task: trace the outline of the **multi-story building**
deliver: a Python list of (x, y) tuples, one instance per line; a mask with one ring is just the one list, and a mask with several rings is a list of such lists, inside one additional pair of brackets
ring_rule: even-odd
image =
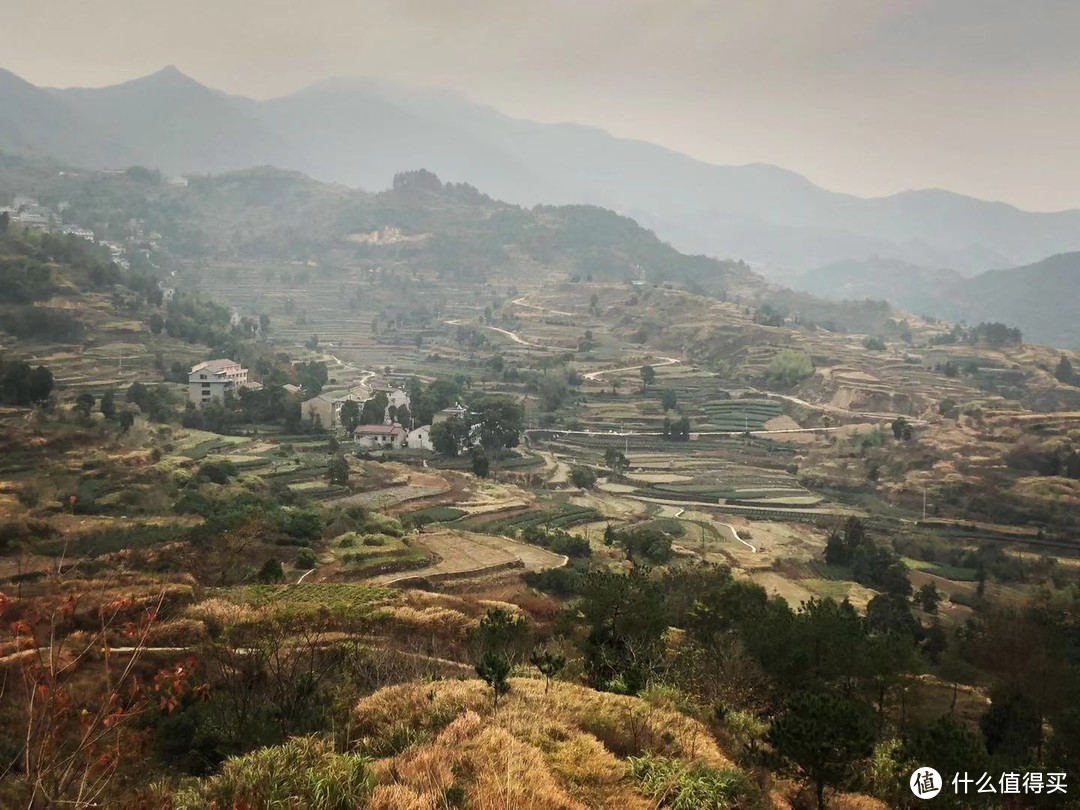
[(226, 391), (249, 386), (248, 370), (235, 361), (224, 358), (199, 363), (192, 368), (189, 374), (189, 401), (200, 407), (212, 400), (223, 400)]

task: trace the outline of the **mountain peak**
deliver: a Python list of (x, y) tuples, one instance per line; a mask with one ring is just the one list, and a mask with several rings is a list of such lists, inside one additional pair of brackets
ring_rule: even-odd
[(134, 80), (136, 82), (145, 82), (194, 85), (203, 86), (199, 82), (189, 76), (180, 70), (177, 66), (170, 64), (157, 71), (142, 78)]

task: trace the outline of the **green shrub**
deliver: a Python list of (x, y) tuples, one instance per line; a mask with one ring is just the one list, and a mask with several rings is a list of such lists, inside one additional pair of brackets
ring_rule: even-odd
[(414, 746), (425, 743), (430, 737), (428, 730), (415, 728), (403, 723), (397, 723), (377, 736), (362, 738), (357, 744), (354, 750), (366, 756), (376, 759), (395, 756)]
[(315, 567), (318, 561), (315, 552), (309, 548), (305, 548), (298, 551), (294, 564), (295, 569), (307, 570)]
[(766, 369), (764, 376), (766, 383), (781, 388), (791, 388), (799, 382), (814, 373), (814, 367), (810, 357), (806, 353), (790, 350), (783, 350), (775, 356)]
[(571, 480), (576, 487), (583, 489), (590, 489), (595, 485), (597, 478), (596, 474), (591, 468), (583, 466), (575, 466), (572, 470), (570, 476)]
[(419, 527), (434, 523), (452, 522), (466, 515), (465, 511), (455, 507), (441, 506), (434, 506), (408, 514), (406, 518), (409, 524)]
[(400, 537), (404, 535), (404, 530), (400, 521), (391, 516), (378, 513), (369, 513), (362, 527), (362, 531), (378, 534), (384, 534), (396, 537)]
[(642, 792), (656, 800), (656, 806), (680, 810), (728, 810), (732, 808), (756, 808), (765, 806), (763, 798), (758, 790), (742, 772), (735, 769), (718, 769), (696, 764), (689, 767), (678, 760), (648, 755), (629, 758), (631, 773), (638, 782)]
[(227, 460), (215, 460), (211, 461), (207, 461), (200, 465), (198, 472), (200, 476), (205, 478), (213, 483), (221, 485), (225, 484), (232, 478), (236, 477), (237, 473), (235, 465)]
[(957, 592), (950, 594), (949, 599), (951, 603), (972, 608), (976, 608), (978, 605), (978, 599), (974, 596), (970, 594), (961, 592)]
[(201, 810), (207, 807), (259, 807), (304, 808), (308, 810), (348, 810), (364, 806), (374, 782), (366, 757), (353, 754), (337, 754), (329, 741), (308, 737), (296, 737), (279, 746), (266, 747), (243, 756), (226, 760), (219, 775), (178, 790), (172, 801), (173, 810)]

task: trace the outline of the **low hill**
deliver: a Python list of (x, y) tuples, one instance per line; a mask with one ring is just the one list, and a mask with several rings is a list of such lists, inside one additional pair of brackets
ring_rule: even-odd
[(1030, 265), (989, 271), (967, 279), (952, 270), (929, 268), (880, 257), (859, 261), (850, 260), (824, 266), (789, 277), (788, 282), (795, 288), (822, 298), (837, 300), (865, 299), (884, 300), (907, 311), (970, 323), (998, 321), (1017, 326), (1028, 340), (1064, 348), (1080, 348), (1080, 329), (1076, 326), (1080, 313), (1080, 253), (1074, 252), (1055, 255)]
[(793, 287), (819, 297), (836, 300), (885, 300), (902, 309), (917, 312), (932, 312), (927, 306), (963, 283), (963, 276), (953, 270), (928, 268), (899, 260), (875, 256), (861, 261), (847, 260), (826, 265), (800, 273), (789, 281)]
[(1080, 251), (1053, 256), (1031, 265), (1005, 270), (996, 270), (979, 275), (963, 285), (960, 299), (954, 304), (961, 313), (978, 313), (981, 319), (994, 319), (1017, 325), (1028, 339), (1057, 346), (1073, 348), (1080, 347)]

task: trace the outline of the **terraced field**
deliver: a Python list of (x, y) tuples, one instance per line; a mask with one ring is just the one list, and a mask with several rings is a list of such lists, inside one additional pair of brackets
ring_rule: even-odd
[(537, 571), (565, 565), (566, 558), (543, 549), (498, 536), (456, 531), (442, 531), (417, 535), (416, 542), (436, 555), (439, 560), (436, 564), (404, 574), (389, 574), (376, 577), (370, 581), (380, 584), (387, 584), (420, 578), (438, 581), (514, 569)]

